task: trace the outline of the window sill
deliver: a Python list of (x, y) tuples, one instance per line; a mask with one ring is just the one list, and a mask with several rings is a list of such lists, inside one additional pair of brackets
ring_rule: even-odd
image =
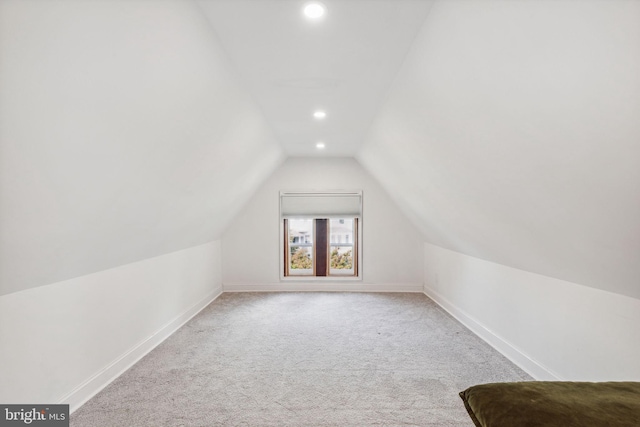
[(280, 282), (324, 282), (347, 281), (362, 281), (362, 277), (346, 276), (301, 276), (280, 276)]

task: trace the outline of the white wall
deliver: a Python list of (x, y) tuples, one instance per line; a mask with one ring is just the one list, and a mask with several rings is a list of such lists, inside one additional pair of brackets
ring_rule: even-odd
[(69, 403), (73, 410), (109, 382), (221, 293), (220, 241), (203, 245), (61, 282), (0, 296), (0, 401), (6, 403), (40, 402)]
[(640, 298), (640, 45), (640, 1), (455, 0), (435, 2), (373, 124), (357, 160), (395, 197), (399, 205), (423, 232), (427, 242), (485, 260), (629, 296)]
[(1, 0), (0, 7), (0, 209), (0, 295), (49, 284), (217, 240), (226, 225), (251, 194), (282, 160), (281, 150), (261, 112), (243, 88), (203, 13), (193, 1), (99, 0), (57, 0), (37, 1)]
[[(422, 235), (406, 218), (372, 177), (371, 178), (353, 158), (289, 158), (264, 184), (226, 230), (222, 237), (223, 279), (225, 290), (276, 289), (349, 289), (362, 288), (384, 290), (421, 290), (423, 281)], [(362, 283), (308, 285), (299, 283), (286, 285), (278, 283), (280, 279), (279, 191), (301, 191), (346, 190), (363, 190)]]
[(547, 380), (598, 381), (640, 381), (640, 300), (508, 267), (468, 256), (425, 243), (425, 292), (474, 331), (538, 379)]

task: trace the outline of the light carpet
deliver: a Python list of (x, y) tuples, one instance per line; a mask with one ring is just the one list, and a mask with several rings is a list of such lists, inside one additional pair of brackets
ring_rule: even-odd
[(468, 330), (423, 294), (397, 293), (302, 293), (225, 293), (159, 346), (78, 410), (71, 417), (71, 426), (364, 426), (474, 426), (457, 394), (462, 390), (477, 383), (531, 380), (529, 376)]

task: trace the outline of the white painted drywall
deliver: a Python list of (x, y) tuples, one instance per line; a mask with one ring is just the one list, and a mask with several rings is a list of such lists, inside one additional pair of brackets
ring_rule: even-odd
[(465, 255), (425, 243), (425, 293), (438, 302), (469, 327), (538, 379), (547, 380), (598, 381), (640, 381), (640, 300), (617, 294), (508, 267)]
[[(229, 55), (256, 101), (260, 105), (288, 156), (299, 157), (318, 156), (314, 143), (320, 134), (328, 139), (322, 155), (352, 157), (361, 143), (381, 100), (385, 95), (430, 7), (433, 0), (387, 0), (381, 1), (355, 0), (322, 0), (328, 13), (321, 22), (304, 19), (300, 11), (306, 0), (271, 0), (249, 1), (227, 0), (197, 0), (212, 24), (224, 49)], [(309, 121), (313, 109), (325, 109), (329, 114), (320, 127)]]
[(281, 150), (258, 108), (243, 88), (200, 8), (192, 1), (98, 0), (86, 1), (64, 0), (32, 1), (2, 0), (0, 8), (0, 295), (46, 285), (216, 240), (242, 204), (282, 160)]
[(136, 360), (221, 292), (220, 242), (216, 241), (199, 246), (61, 282), (0, 296), (0, 401), (6, 403), (43, 402), (70, 403), (74, 409)]
[(382, 184), (425, 235), (425, 241), (482, 259), (636, 298), (640, 298), (640, 2), (620, 0), (606, 1), (458, 1), (436, 1), (415, 41), (357, 159)]
[[(350, 283), (351, 287), (380, 284), (391, 290), (404, 285), (418, 285), (423, 283), (423, 243), (421, 233), (406, 218), (372, 177), (352, 158), (289, 158), (262, 186), (225, 231), (222, 238), (223, 282), (225, 289), (246, 285), (257, 285), (256, 289), (266, 289), (279, 283), (280, 278), (279, 191), (292, 191), (363, 190), (362, 284)], [(309, 289), (308, 284), (287, 284), (286, 289)], [(335, 289), (335, 284), (328, 286)]]

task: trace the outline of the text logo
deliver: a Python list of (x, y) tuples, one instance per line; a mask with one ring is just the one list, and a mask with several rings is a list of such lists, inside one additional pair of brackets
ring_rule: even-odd
[(64, 404), (49, 405), (29, 404), (23, 405), (13, 404), (11, 405), (0, 405), (0, 427), (32, 426), (43, 427), (69, 427), (69, 405)]

